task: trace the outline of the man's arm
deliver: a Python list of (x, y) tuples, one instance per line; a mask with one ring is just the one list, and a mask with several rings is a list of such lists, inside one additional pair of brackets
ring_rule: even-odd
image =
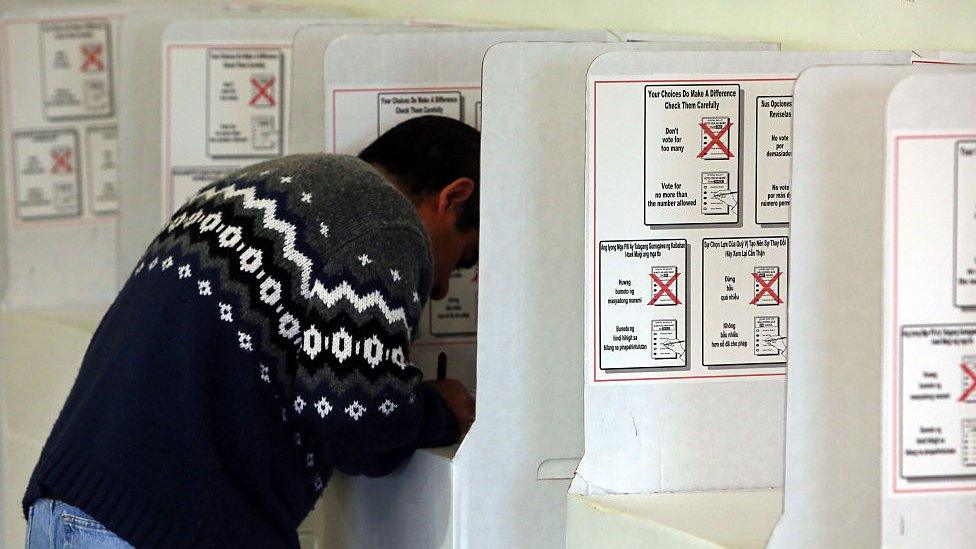
[(415, 229), (405, 228), (377, 229), (343, 244), (326, 261), (333, 270), (320, 276), (313, 289), (301, 343), (298, 347), (294, 408), (308, 432), (313, 432), (322, 458), (347, 474), (384, 475), (395, 469), (418, 447), (447, 445), (458, 440), (460, 425), (434, 386), (422, 382), (422, 373), (408, 361), (410, 344), (429, 290), (430, 278), (426, 241)]

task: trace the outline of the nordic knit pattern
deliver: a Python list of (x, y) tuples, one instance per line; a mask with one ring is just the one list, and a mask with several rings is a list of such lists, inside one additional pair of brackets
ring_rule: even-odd
[(173, 217), (150, 246), (94, 335), (75, 385), (47, 443), (24, 499), (25, 509), (40, 496), (53, 497), (79, 507), (135, 546), (297, 547), (296, 526), (311, 509), (334, 467), (350, 474), (382, 475), (391, 472), (418, 447), (449, 444), (458, 438), (457, 424), (438, 395), (420, 382), (421, 373), (409, 363), (409, 346), (430, 291), (432, 271), (428, 238), (410, 202), (359, 159), (327, 155), (300, 155), (258, 164), (208, 186), (187, 202)]

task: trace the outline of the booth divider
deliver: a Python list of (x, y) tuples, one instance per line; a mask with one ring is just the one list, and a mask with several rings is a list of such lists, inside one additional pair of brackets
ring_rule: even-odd
[(785, 510), (769, 546), (775, 548), (842, 546), (969, 547), (976, 531), (972, 510), (976, 501), (972, 394), (976, 381), (970, 375), (970, 356), (976, 353), (976, 329), (968, 303), (968, 283), (973, 265), (971, 200), (976, 118), (973, 69), (962, 67), (918, 66), (910, 67), (820, 67), (803, 72), (796, 87), (794, 179), (797, 205), (792, 218), (795, 245), (805, 253), (795, 253), (790, 335), (794, 341), (788, 382), (785, 463)]

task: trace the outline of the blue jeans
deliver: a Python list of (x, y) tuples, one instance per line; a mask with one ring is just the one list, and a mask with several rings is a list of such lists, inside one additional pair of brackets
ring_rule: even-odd
[(26, 549), (52, 549), (59, 548), (86, 549), (132, 549), (131, 545), (114, 534), (81, 510), (65, 503), (48, 499), (38, 499), (29, 510), (26, 544)]

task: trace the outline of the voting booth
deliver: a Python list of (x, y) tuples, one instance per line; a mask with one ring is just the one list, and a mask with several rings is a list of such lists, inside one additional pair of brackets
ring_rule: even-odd
[[(570, 546), (592, 547), (596, 525), (647, 511), (641, 531), (673, 543), (728, 543), (737, 538), (748, 546), (762, 546), (776, 520), (783, 475), (785, 380), (790, 353), (787, 305), (800, 292), (791, 285), (792, 261), (807, 250), (791, 245), (790, 230), (793, 87), (799, 72), (814, 65), (873, 63), (909, 65), (910, 52), (807, 53), (793, 52), (742, 52), (688, 53), (614, 52), (595, 59), (588, 72), (585, 297), (585, 453), (573, 483), (570, 511), (593, 528), (571, 527)], [(674, 510), (687, 508), (689, 492), (709, 493), (711, 503), (696, 521)], [(746, 533), (729, 531), (740, 527), (744, 509), (751, 517)], [(722, 502), (734, 508), (714, 510)], [(718, 493), (740, 491), (734, 498)]]
[(454, 458), (454, 523), (464, 525), (464, 537), (454, 544), (469, 547), (509, 546), (560, 547), (566, 543), (566, 492), (583, 451), (582, 402), (583, 380), (579, 377), (583, 346), (574, 328), (582, 323), (583, 235), (584, 124), (587, 68), (600, 54), (610, 51), (744, 49), (745, 44), (656, 43), (517, 43), (496, 45), (489, 50), (484, 63), (482, 129), (482, 231), (493, 236), (483, 240), (480, 256), (478, 355), (478, 419)]
[[(445, 547), (541, 543), (550, 545), (562, 539), (562, 512), (550, 512), (551, 505), (560, 510), (568, 477), (579, 454), (562, 455), (543, 466), (524, 454), (535, 451), (539, 434), (528, 416), (515, 420), (528, 380), (512, 383), (512, 364), (501, 364), (486, 375), (480, 366), (477, 378), (475, 349), (484, 345), (474, 336), (483, 332), (478, 324), (479, 304), (487, 302), (497, 316), (499, 295), (479, 296), (478, 287), (482, 269), (455, 273), (447, 299), (430, 304), (421, 321), (420, 335), (411, 352), (411, 359), (431, 379), (440, 354), (447, 358), (448, 376), (458, 378), (470, 388), (477, 387), (478, 419), (460, 448), (419, 450), (401, 470), (383, 479), (340, 478), (325, 495), (349, 521), (345, 536), (353, 546), (374, 546), (382, 543), (383, 536), (404, 540), (404, 546)], [(329, 43), (324, 55), (324, 142), (326, 151), (355, 154), (384, 131), (408, 118), (429, 114), (452, 117), (482, 130), (483, 145), (491, 132), (482, 126), (482, 58), (495, 43), (538, 40), (588, 41), (609, 39), (607, 31), (471, 31), (372, 35), (349, 35)], [(489, 217), (484, 194), (491, 184), (484, 176), (487, 163), (482, 153), (482, 228), (495, 239), (501, 235), (485, 225)], [(504, 376), (506, 391), (500, 393), (499, 376)], [(510, 322), (516, 312), (510, 310), (505, 313)], [(563, 429), (555, 420), (548, 427)]]
[[(794, 275), (791, 311), (791, 373), (788, 379), (785, 508), (769, 547), (971, 547), (976, 531), (976, 394), (973, 360), (976, 326), (973, 322), (973, 194), (976, 183), (976, 78), (970, 68), (918, 67), (821, 67), (804, 72), (796, 86), (794, 182), (798, 207), (792, 217), (794, 244), (807, 252), (792, 255)], [(823, 296), (845, 296), (824, 306)]]

